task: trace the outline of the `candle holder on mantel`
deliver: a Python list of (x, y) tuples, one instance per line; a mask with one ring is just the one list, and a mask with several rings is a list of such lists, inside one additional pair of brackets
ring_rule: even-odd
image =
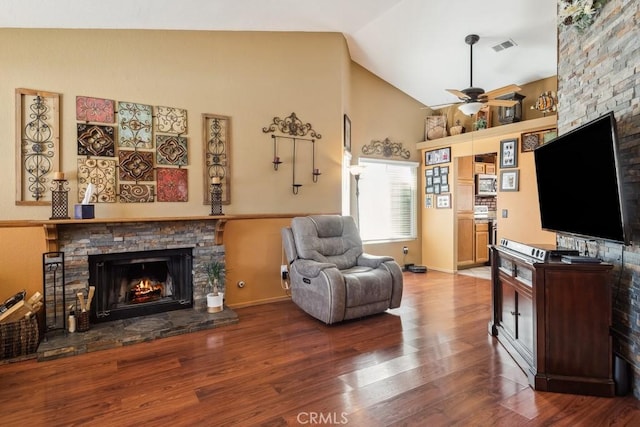
[(52, 198), (51, 204), (52, 208), (52, 215), (49, 219), (70, 219), (68, 215), (68, 196), (69, 188), (67, 187), (68, 181), (62, 176), (57, 179), (53, 179)]
[(213, 177), (211, 187), (210, 185), (211, 191), (211, 211), (210, 216), (218, 215), (223, 215), (222, 208), (222, 192), (221, 179), (218, 177)]

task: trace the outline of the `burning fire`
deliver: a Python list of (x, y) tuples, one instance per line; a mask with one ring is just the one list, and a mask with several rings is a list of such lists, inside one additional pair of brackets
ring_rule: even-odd
[(136, 284), (131, 287), (129, 291), (129, 299), (130, 303), (139, 303), (146, 302), (162, 298), (163, 288), (163, 283), (153, 283), (147, 279), (142, 279)]

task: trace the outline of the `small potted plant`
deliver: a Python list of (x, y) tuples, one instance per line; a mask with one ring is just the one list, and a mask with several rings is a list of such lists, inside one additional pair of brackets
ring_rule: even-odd
[(206, 270), (208, 278), (207, 287), (207, 311), (211, 313), (222, 311), (223, 305), (224, 292), (222, 290), (222, 284), (225, 266), (222, 262), (216, 260), (211, 262), (206, 265)]

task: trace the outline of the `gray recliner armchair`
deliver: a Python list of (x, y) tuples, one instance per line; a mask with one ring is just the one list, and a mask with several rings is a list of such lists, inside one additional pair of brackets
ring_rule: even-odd
[(283, 228), (281, 232), (286, 256), (288, 261), (292, 301), (310, 315), (328, 324), (382, 312), (390, 308), (400, 307), (403, 289), (403, 281), (402, 270), (392, 257), (384, 256), (376, 256), (364, 253), (361, 239), (353, 217), (348, 216), (328, 215), (305, 216), (292, 218), (290, 227)]

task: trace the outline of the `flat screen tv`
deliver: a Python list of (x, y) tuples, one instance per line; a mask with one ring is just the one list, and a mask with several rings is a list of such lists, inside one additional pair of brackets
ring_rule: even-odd
[(539, 203), (542, 228), (551, 231), (578, 235), (589, 238), (600, 239), (627, 244), (630, 243), (630, 230), (623, 202), (618, 150), (616, 121), (613, 113), (609, 113), (582, 125), (536, 148), (534, 154)]

